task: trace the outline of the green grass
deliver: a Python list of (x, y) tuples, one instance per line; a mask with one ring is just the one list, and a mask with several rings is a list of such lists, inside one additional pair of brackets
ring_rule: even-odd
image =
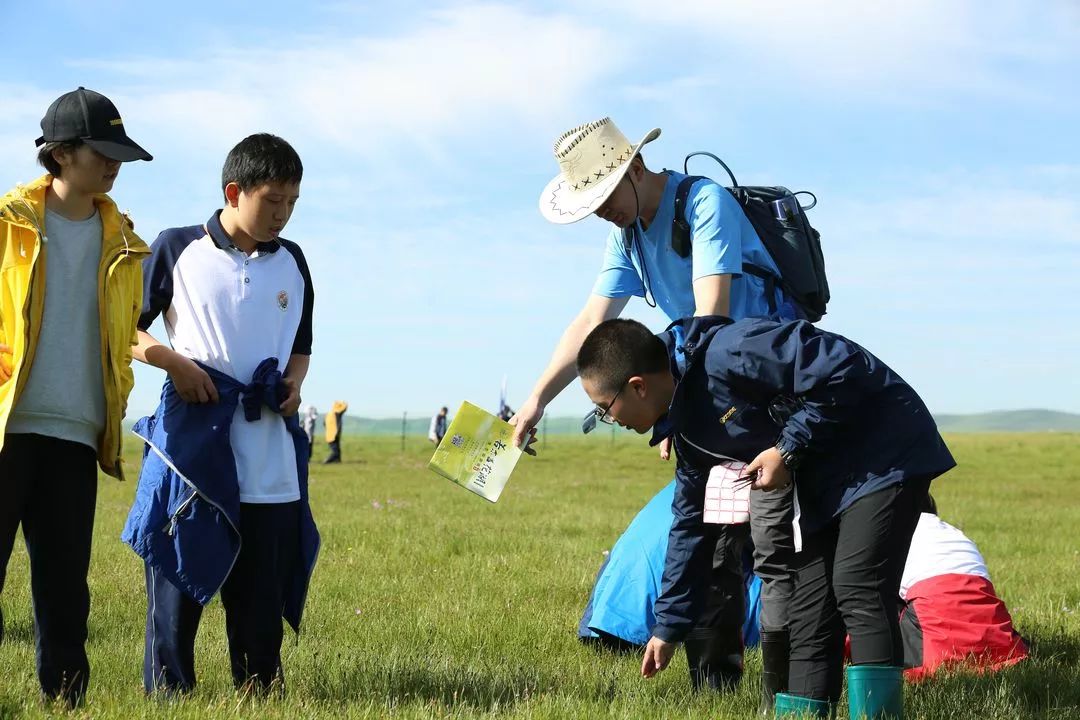
[[(89, 703), (76, 716), (109, 718), (402, 717), (746, 718), (756, 708), (759, 658), (750, 652), (746, 679), (736, 695), (690, 694), (682, 654), (658, 680), (640, 680), (639, 657), (596, 652), (577, 643), (575, 628), (603, 553), (671, 473), (637, 437), (551, 438), (541, 457), (523, 460), (500, 502), (493, 506), (425, 470), (430, 445), (414, 438), (403, 453), (397, 439), (347, 438), (343, 466), (313, 466), (312, 499), (324, 542), (299, 640), (287, 633), (284, 659), (288, 691), (285, 699), (255, 700), (238, 696), (230, 684), (222, 608), (216, 601), (205, 612), (196, 652), (201, 685), (191, 698), (172, 703), (146, 700), (140, 688), (145, 602), (141, 561), (118, 539), (136, 484), (101, 481), (91, 581), (93, 602), (88, 650), (92, 666)], [(907, 690), (907, 717), (955, 719), (1080, 718), (1080, 441), (1077, 435), (958, 435), (947, 438), (961, 465), (934, 485), (942, 516), (976, 539), (1021, 632), (1034, 641), (1033, 659), (994, 676), (951, 675)], [(54, 712), (37, 699), (26, 552), (17, 547), (2, 598), (9, 635), (0, 649), (0, 718), (42, 716)]]

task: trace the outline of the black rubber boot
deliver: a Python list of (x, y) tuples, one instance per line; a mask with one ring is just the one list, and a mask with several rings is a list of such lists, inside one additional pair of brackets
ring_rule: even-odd
[(725, 639), (721, 633), (703, 633), (695, 630), (684, 642), (692, 687), (696, 691), (704, 687), (722, 691), (734, 691), (743, 676), (743, 658), (741, 638), (734, 641), (729, 638)]
[(761, 634), (762, 672), (762, 701), (760, 711), (763, 716), (771, 717), (774, 709), (776, 693), (787, 692), (789, 676), (789, 651), (790, 647), (789, 632), (786, 628), (782, 630), (763, 630)]

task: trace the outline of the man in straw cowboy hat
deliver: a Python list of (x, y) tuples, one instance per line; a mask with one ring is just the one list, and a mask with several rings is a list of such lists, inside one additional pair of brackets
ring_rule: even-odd
[[(556, 224), (569, 224), (593, 215), (611, 223), (600, 273), (585, 306), (565, 330), (548, 365), (515, 418), (515, 442), (520, 445), (538, 423), (548, 405), (576, 376), (575, 358), (586, 336), (603, 321), (619, 316), (632, 296), (642, 297), (673, 321), (688, 316), (722, 315), (736, 319), (770, 316), (770, 307), (791, 307), (774, 287), (775, 297), (769, 298), (763, 279), (743, 272), (743, 263), (752, 263), (780, 273), (734, 196), (708, 178), (695, 182), (687, 197), (683, 218), (690, 227), (690, 248), (672, 246), (677, 188), (684, 174), (649, 171), (641, 155), (642, 147), (661, 135), (657, 127), (632, 144), (609, 118), (576, 127), (560, 136), (553, 150), (561, 172), (544, 188), (538, 203), (543, 216)], [(693, 684), (731, 685), (741, 677), (741, 546), (747, 530), (745, 526), (717, 526), (713, 601), (686, 645)], [(763, 629), (771, 641), (765, 662), (767, 704), (776, 690), (783, 690), (787, 672), (786, 605), (791, 593), (788, 556), (795, 550), (791, 536), (791, 489), (752, 493), (756, 570), (765, 583)], [(671, 445), (670, 438), (661, 443), (661, 458), (668, 459)], [(669, 528), (656, 528), (661, 543)]]

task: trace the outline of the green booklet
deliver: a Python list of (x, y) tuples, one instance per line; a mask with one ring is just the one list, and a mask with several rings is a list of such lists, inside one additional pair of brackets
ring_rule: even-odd
[(513, 427), (503, 420), (468, 402), (463, 402), (449, 426), (446, 433), (428, 464), (428, 468), (441, 475), (492, 502), (496, 502), (522, 454), (521, 450), (512, 444)]

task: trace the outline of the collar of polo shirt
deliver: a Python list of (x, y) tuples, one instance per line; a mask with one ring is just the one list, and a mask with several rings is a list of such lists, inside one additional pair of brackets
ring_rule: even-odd
[[(221, 210), (217, 210), (206, 224), (206, 229), (209, 235), (217, 246), (222, 250), (235, 249), (240, 250), (235, 245), (230, 235), (226, 232), (221, 223), (220, 218)], [(280, 242), (276, 240), (267, 242), (257, 242), (255, 250), (261, 254), (276, 252), (280, 246)]]

